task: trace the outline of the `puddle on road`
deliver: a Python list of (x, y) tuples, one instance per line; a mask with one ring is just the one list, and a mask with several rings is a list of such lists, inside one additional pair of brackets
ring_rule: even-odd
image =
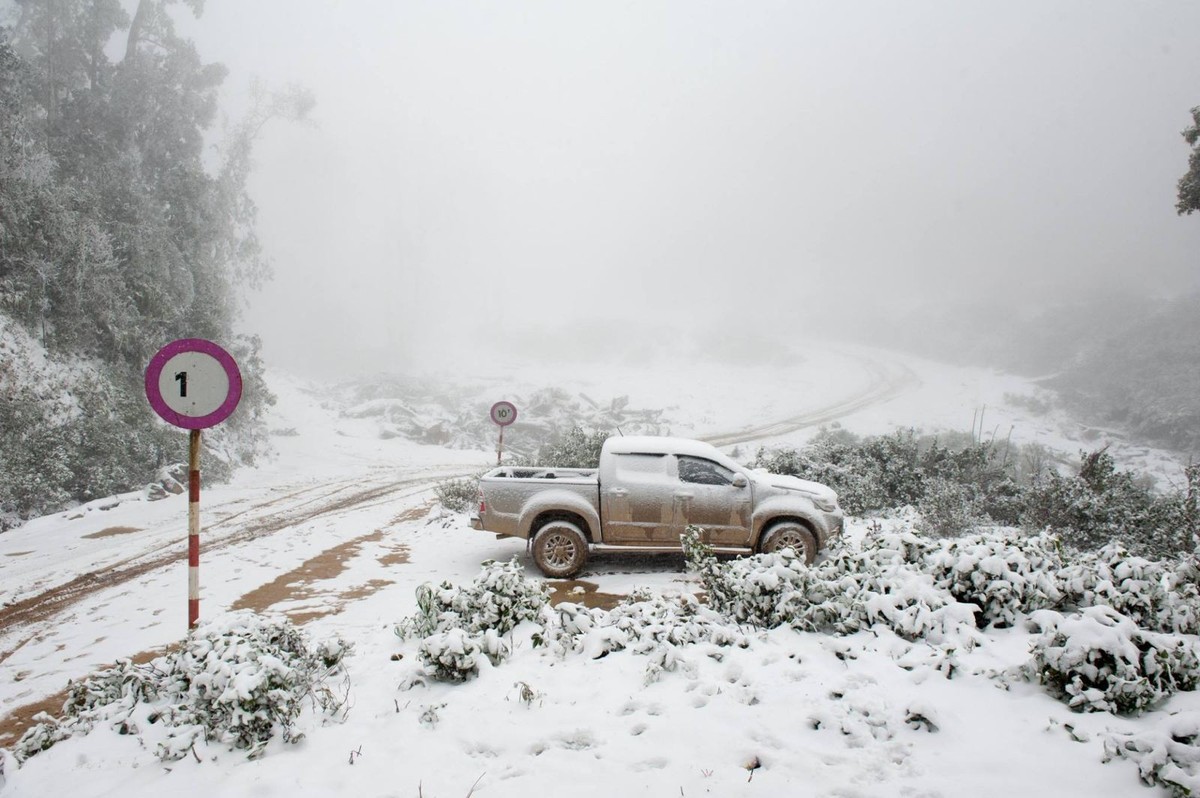
[(115, 526), (104, 529), (98, 532), (82, 536), (85, 539), (97, 539), (129, 534), (141, 531), (141, 528), (126, 526)]
[(552, 591), (550, 601), (552, 606), (567, 602), (579, 604), (592, 608), (610, 610), (616, 607), (627, 596), (623, 594), (616, 594), (601, 592), (597, 584), (584, 580), (545, 580)]

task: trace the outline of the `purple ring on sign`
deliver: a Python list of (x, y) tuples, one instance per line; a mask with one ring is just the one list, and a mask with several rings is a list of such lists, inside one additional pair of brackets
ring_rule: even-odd
[[(492, 406), (490, 412), (491, 420), (496, 424), (502, 427), (510, 425), (515, 422), (517, 415), (517, 409), (511, 402), (505, 401), (499, 401)], [(508, 418), (504, 419), (499, 417), (503, 411), (508, 411)]]
[[(191, 430), (211, 427), (223, 421), (231, 415), (240, 400), (243, 386), (240, 371), (233, 357), (218, 345), (205, 339), (191, 338), (177, 340), (166, 345), (153, 356), (145, 372), (145, 391), (151, 406), (158, 415), (172, 425)], [(194, 417), (178, 413), (169, 407), (162, 396), (159, 387), (160, 374), (169, 359), (183, 352), (200, 352), (215, 358), (225, 371), (229, 384), (229, 390), (225, 400), (216, 410), (204, 416)]]

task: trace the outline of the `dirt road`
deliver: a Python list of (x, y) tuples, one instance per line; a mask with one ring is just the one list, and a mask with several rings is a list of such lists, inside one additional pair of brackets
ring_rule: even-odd
[(705, 436), (701, 439), (716, 446), (722, 447), (780, 437), (801, 429), (830, 423), (867, 407), (884, 402), (920, 385), (920, 381), (910, 369), (901, 365), (887, 365), (871, 359), (856, 358), (869, 376), (870, 382), (867, 388), (831, 404), (763, 425), (744, 428), (736, 431)]

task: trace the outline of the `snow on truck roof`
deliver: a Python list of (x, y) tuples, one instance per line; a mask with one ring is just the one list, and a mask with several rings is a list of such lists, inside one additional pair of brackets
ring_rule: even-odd
[(603, 446), (603, 451), (615, 454), (678, 454), (724, 460), (725, 456), (715, 447), (710, 444), (690, 439), (651, 436), (608, 437)]

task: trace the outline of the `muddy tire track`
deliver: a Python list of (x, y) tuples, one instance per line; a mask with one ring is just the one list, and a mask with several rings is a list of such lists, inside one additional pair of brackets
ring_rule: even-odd
[[(143, 554), (112, 567), (84, 573), (66, 582), (0, 608), (0, 635), (25, 627), (37, 627), (98, 591), (122, 585), (158, 569), (177, 564), (186, 559), (186, 540), (163, 545), (170, 550), (160, 553)], [(307, 502), (268, 517), (249, 522), (244, 528), (218, 539), (206, 542), (207, 551), (219, 550), (271, 535), (295, 525), (377, 502), (407, 488), (418, 487), (418, 492), (447, 477), (422, 476), (397, 481), (356, 491), (314, 509)], [(37, 634), (36, 630), (11, 648), (0, 652), (1, 664)], [(274, 506), (277, 500), (263, 506)]]

